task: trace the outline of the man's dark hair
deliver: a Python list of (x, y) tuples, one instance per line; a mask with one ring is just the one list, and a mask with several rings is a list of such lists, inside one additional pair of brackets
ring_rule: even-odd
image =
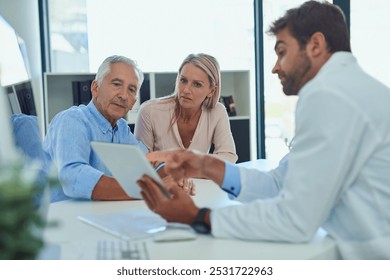
[(287, 27), (293, 37), (296, 38), (301, 48), (305, 47), (311, 36), (316, 32), (320, 32), (324, 35), (327, 42), (329, 52), (332, 53), (339, 51), (344, 51), (351, 52), (350, 42), (344, 14), (338, 6), (326, 2), (322, 3), (315, 1), (308, 1), (297, 8), (289, 9), (284, 16), (274, 21), (267, 32), (268, 34), (275, 35)]

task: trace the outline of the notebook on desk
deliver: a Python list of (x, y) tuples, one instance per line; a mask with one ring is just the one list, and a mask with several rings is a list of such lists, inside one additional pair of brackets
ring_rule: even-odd
[(140, 193), (141, 190), (136, 181), (144, 175), (148, 175), (158, 183), (161, 190), (165, 196), (169, 197), (169, 194), (162, 180), (147, 159), (143, 152), (135, 145), (122, 144), (92, 141), (91, 146), (105, 165), (110, 171), (115, 179), (116, 179), (127, 194), (131, 197), (141, 199), (142, 197)]

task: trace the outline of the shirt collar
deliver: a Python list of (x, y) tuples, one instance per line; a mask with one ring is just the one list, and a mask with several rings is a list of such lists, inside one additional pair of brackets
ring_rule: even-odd
[(320, 70), (317, 74), (318, 75), (327, 74), (325, 73), (331, 72), (336, 68), (354, 63), (356, 63), (356, 59), (351, 52), (347, 52), (341, 51), (340, 52), (336, 52), (330, 56), (330, 57), (326, 63), (322, 66)]
[(322, 67), (320, 69), (317, 74), (302, 87), (298, 93), (298, 96), (302, 96), (302, 92), (303, 93), (305, 88), (309, 87), (311, 84), (325, 76), (335, 71), (335, 69), (340, 69), (338, 68), (343, 67), (351, 64), (356, 63), (356, 59), (351, 52), (339, 51), (341, 52), (336, 52), (332, 54)]
[(96, 121), (99, 127), (103, 133), (107, 133), (108, 131), (112, 131), (113, 129), (110, 122), (100, 113), (93, 102), (93, 100), (91, 100), (87, 106), (87, 107), (89, 111), (92, 115)]

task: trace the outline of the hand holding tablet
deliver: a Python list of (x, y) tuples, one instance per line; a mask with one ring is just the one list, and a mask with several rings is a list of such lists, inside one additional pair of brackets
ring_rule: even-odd
[(131, 197), (142, 199), (139, 186), (136, 181), (144, 175), (150, 176), (156, 183), (165, 197), (169, 198), (170, 195), (162, 180), (141, 150), (135, 145), (122, 144), (92, 141), (91, 145), (93, 149), (98, 155), (102, 161), (110, 171), (115, 179), (116, 179), (127, 194)]

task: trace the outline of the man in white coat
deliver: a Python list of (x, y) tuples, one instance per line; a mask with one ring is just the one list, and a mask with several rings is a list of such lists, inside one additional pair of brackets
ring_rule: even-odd
[(156, 155), (166, 159), (166, 171), (176, 177), (203, 177), (211, 179), (244, 204), (213, 210), (205, 208), (199, 209), (188, 195), (178, 190), (173, 190), (171, 199), (164, 198), (151, 179), (145, 176), (138, 181), (148, 207), (169, 221), (191, 224), (199, 232), (210, 233), (216, 237), (266, 241), (305, 242), (310, 240), (321, 226), (335, 239), (342, 257), (348, 259), (390, 259), (390, 175), (390, 90), (361, 69), (352, 54), (344, 15), (338, 7), (332, 4), (309, 1), (297, 8), (288, 10), (285, 15), (271, 24), (269, 33), (276, 37), (275, 49), (277, 60), (272, 72), (278, 75), (286, 95), (300, 95), (296, 110), (296, 131), (293, 146), (288, 156), (288, 169), (285, 162), (282, 167), (267, 173), (236, 166), (207, 155), (188, 151), (162, 152)]

